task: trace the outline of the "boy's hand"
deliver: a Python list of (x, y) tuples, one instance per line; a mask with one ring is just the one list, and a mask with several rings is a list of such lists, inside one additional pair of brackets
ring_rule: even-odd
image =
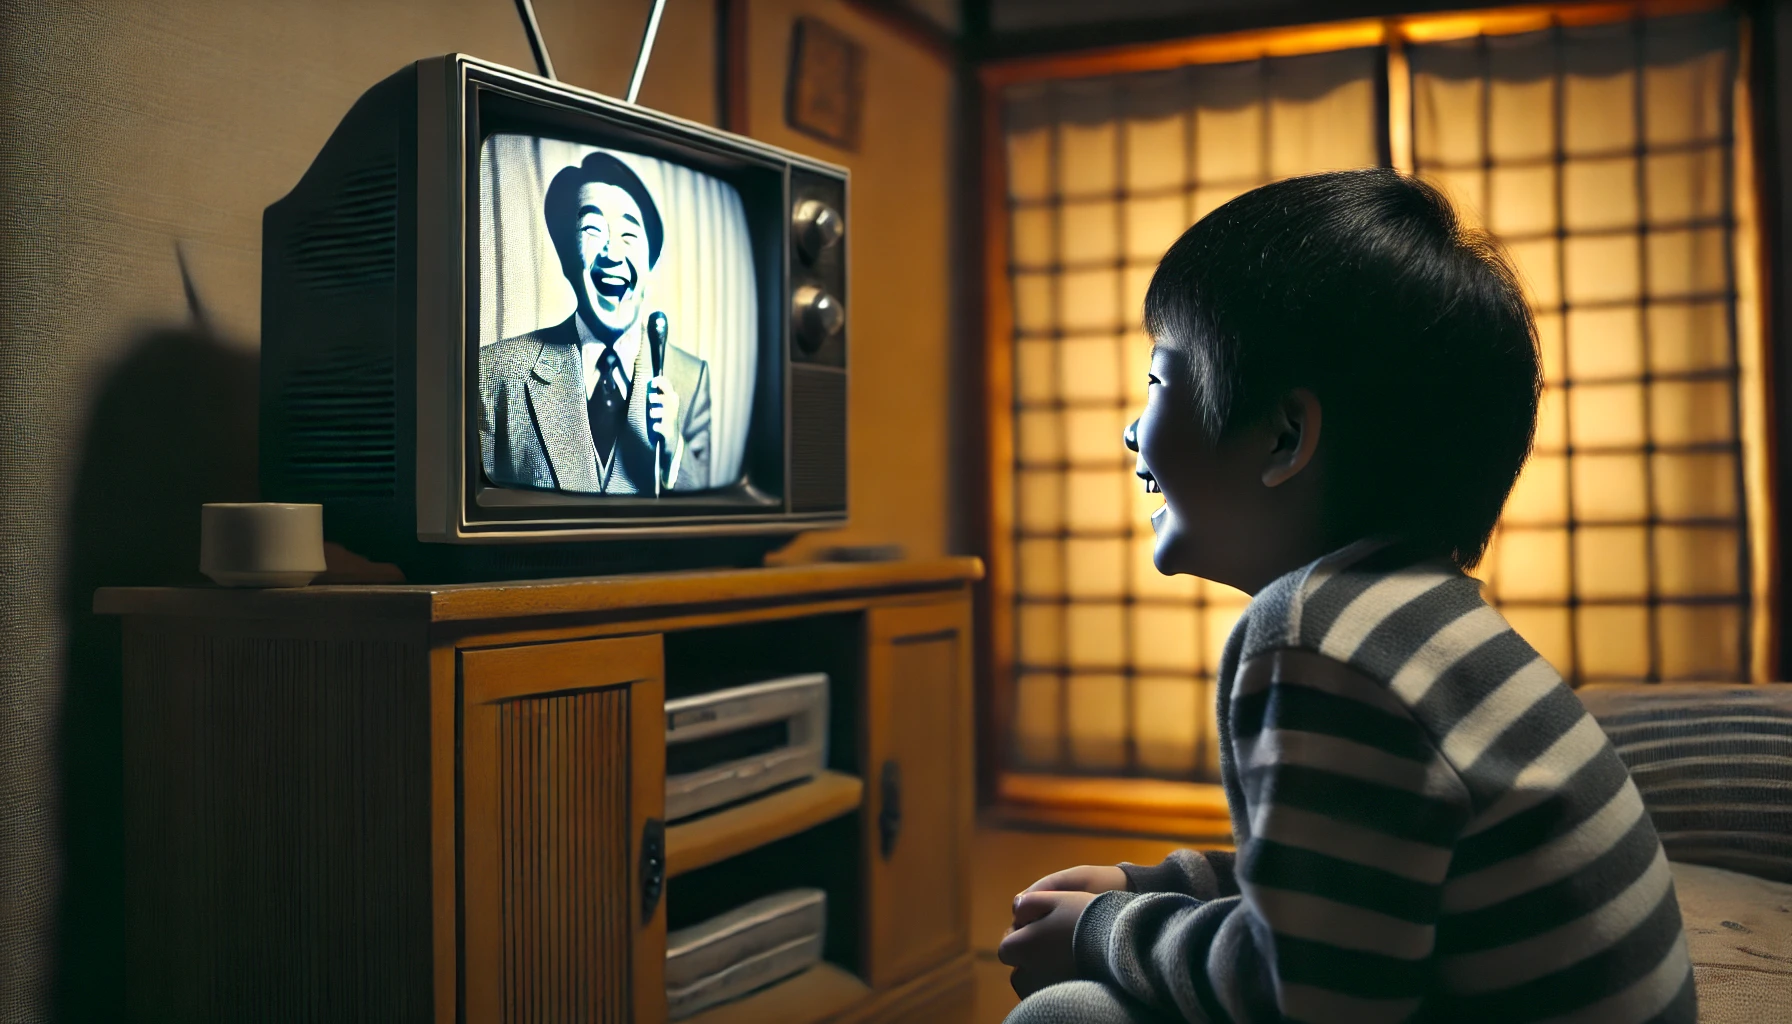
[(1075, 926), (1083, 910), (1096, 896), (1093, 892), (1029, 891), (1015, 898), (1013, 926), (998, 947), (998, 960), (1012, 968), (1011, 985), (1018, 996), (1024, 998), (1049, 985), (1076, 979), (1076, 971), (1072, 942)]
[(1119, 867), (1106, 865), (1084, 865), (1058, 871), (1043, 878), (1029, 886), (1021, 895), (1037, 891), (1078, 892), (1098, 894), (1113, 890), (1125, 891), (1128, 887), (1127, 877)]

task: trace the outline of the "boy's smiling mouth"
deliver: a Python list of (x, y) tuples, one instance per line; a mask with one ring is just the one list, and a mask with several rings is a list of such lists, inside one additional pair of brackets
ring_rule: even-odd
[[(1162, 490), (1154, 476), (1149, 470), (1142, 468), (1135, 469), (1135, 474), (1143, 480), (1146, 494), (1161, 494)], [(1161, 520), (1168, 510), (1167, 501), (1151, 513), (1150, 520), (1155, 530)]]
[[(1146, 493), (1163, 493), (1161, 488), (1153, 473), (1145, 466), (1142, 453), (1135, 463), (1135, 475), (1143, 481)], [(1125, 429), (1123, 438), (1126, 449), (1135, 453), (1140, 451), (1138, 437), (1139, 420), (1135, 419)], [(1154, 533), (1168, 509), (1166, 498), (1166, 502), (1153, 512), (1150, 517)]]

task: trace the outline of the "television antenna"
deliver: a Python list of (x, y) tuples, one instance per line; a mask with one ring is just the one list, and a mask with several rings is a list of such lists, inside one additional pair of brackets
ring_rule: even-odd
[(550, 57), (544, 43), (531, 0), (516, 0), (516, 5), (539, 72), (543, 77), (558, 81)]
[[(663, 13), (666, 0), (654, 0), (646, 25), (626, 95), (626, 102), (635, 105), (652, 51)], [(516, 0), (516, 5), (539, 72), (543, 77), (558, 81), (538, 24), (531, 0)]]
[(631, 104), (635, 104), (656, 37), (666, 0), (655, 0), (648, 19), (628, 89), (626, 101)]

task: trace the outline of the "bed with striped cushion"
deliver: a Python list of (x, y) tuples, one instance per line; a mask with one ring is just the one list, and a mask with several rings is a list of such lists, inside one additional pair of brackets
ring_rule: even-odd
[(1792, 882), (1792, 684), (1587, 685), (1576, 691), (1628, 767), (1670, 860), (1723, 868), (1773, 880)]

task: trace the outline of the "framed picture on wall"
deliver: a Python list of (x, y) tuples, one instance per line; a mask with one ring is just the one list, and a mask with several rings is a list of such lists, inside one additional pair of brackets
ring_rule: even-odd
[(859, 145), (863, 92), (864, 49), (859, 43), (827, 23), (812, 17), (799, 17), (793, 28), (791, 59), (786, 96), (786, 120), (791, 127), (846, 150), (856, 151)]

